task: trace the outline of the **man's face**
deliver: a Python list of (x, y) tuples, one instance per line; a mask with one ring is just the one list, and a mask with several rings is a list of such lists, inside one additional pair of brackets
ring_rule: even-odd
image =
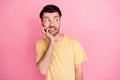
[(55, 12), (51, 13), (46, 12), (43, 14), (42, 21), (42, 26), (46, 28), (47, 30), (48, 28), (48, 32), (54, 36), (58, 33), (59, 33), (60, 27), (60, 17), (58, 13), (59, 12)]

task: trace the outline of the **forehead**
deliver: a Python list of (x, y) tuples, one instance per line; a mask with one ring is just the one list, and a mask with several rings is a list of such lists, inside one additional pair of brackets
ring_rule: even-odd
[(45, 12), (43, 15), (43, 20), (45, 18), (49, 18), (60, 17), (58, 13), (59, 12), (55, 12), (49, 13), (50, 12)]

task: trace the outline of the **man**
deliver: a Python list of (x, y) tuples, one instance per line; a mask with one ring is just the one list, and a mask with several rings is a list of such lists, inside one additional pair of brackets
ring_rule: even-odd
[(69, 37), (59, 32), (60, 30), (60, 23), (61, 17), (62, 15), (60, 10), (57, 6), (53, 5), (46, 5), (42, 10), (40, 13), (40, 16), (42, 24), (42, 31), (46, 38), (37, 41), (36, 45), (37, 59), (36, 58), (37, 65), (38, 70), (39, 68), (40, 73), (46, 76), (46, 80), (83, 80), (82, 77), (83, 79), (82, 64), (81, 66), (82, 61), (87, 60), (87, 58), (78, 40), (75, 39), (71, 37)]

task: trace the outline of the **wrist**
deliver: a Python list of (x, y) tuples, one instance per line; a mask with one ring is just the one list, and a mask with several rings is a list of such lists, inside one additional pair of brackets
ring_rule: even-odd
[(50, 40), (50, 44), (54, 44), (53, 45), (55, 44), (55, 40)]

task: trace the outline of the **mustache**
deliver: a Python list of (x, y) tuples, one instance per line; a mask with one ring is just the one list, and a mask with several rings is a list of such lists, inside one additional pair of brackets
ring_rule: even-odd
[(51, 26), (48, 28), (57, 28), (55, 26)]
[(54, 26), (50, 26), (50, 27), (47, 28), (53, 28), (58, 29)]

